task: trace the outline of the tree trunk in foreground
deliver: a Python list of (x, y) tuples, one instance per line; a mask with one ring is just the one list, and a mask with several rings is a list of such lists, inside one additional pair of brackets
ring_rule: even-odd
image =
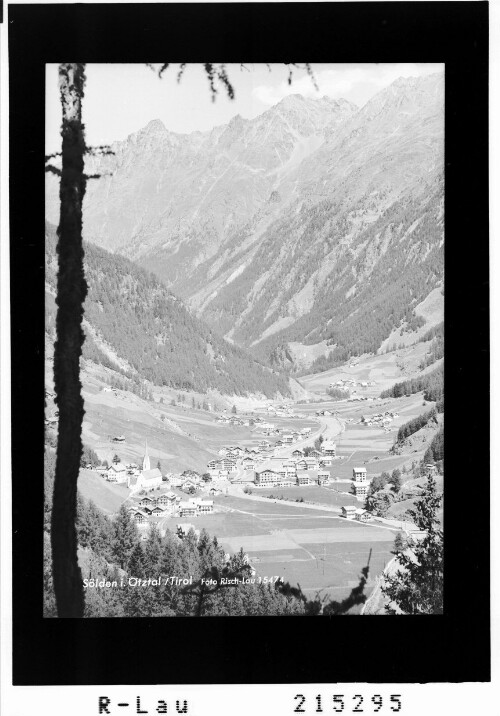
[(79, 364), (84, 336), (82, 328), (83, 304), (87, 291), (83, 265), (82, 230), (82, 205), (85, 192), (84, 159), (85, 146), (84, 129), (81, 119), (81, 102), (84, 93), (85, 65), (77, 63), (64, 63), (59, 66), (59, 78), (62, 109), (62, 172), (60, 184), (60, 221), (58, 229), (58, 264), (56, 338), (54, 349), (54, 378), (56, 398), (59, 412), (59, 424), (51, 528), (54, 588), (59, 617), (82, 617), (84, 608), (82, 576), (77, 559), (76, 514), (77, 482), (82, 451), (81, 430), (84, 412), (79, 373)]

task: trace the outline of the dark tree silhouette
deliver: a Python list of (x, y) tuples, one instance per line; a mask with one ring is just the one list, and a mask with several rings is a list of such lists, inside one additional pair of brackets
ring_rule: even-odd
[(340, 602), (326, 597), (322, 597), (319, 591), (314, 600), (308, 599), (301, 589), (300, 585), (293, 587), (288, 583), (279, 586), (279, 590), (286, 596), (290, 595), (300, 600), (304, 603), (305, 615), (310, 616), (322, 615), (326, 616), (343, 615), (347, 614), (353, 607), (363, 604), (367, 598), (365, 590), (369, 574), (369, 566), (371, 559), (372, 550), (370, 548), (367, 565), (362, 568), (358, 584), (352, 588), (348, 596)]
[(385, 582), (382, 586), (382, 592), (390, 601), (385, 607), (387, 613), (394, 614), (402, 612), (406, 614), (443, 614), (443, 573), (444, 551), (443, 534), (437, 514), (442, 502), (442, 495), (438, 494), (435, 480), (429, 475), (422, 494), (412, 510), (408, 510), (408, 514), (417, 526), (426, 535), (421, 539), (409, 538), (405, 540), (396, 537), (393, 553), (397, 556), (399, 568), (393, 575), (385, 575)]
[[(53, 498), (51, 537), (54, 588), (58, 617), (82, 617), (84, 612), (84, 598), (82, 578), (77, 558), (76, 513), (77, 483), (82, 453), (81, 431), (84, 413), (79, 367), (84, 337), (82, 328), (83, 304), (88, 290), (84, 275), (82, 237), (82, 208), (87, 179), (98, 177), (84, 174), (84, 156), (89, 151), (86, 146), (82, 110), (86, 76), (84, 63), (60, 63), (59, 68), (59, 79), (62, 110), (62, 135), (61, 169), (48, 163), (55, 155), (46, 156), (46, 169), (60, 177), (60, 220), (58, 230), (58, 260), (56, 338), (54, 349), (54, 382), (59, 415), (59, 430)], [(224, 64), (204, 63), (213, 102), (218, 91), (217, 82), (221, 84), (231, 100), (235, 94)], [(291, 84), (295, 67), (305, 69), (315, 84), (310, 64), (285, 63), (288, 69), (288, 83)], [(147, 65), (156, 71), (159, 77), (168, 69), (170, 63), (162, 63), (157, 71), (153, 64)], [(179, 82), (187, 64), (181, 62), (177, 77)], [(108, 147), (96, 147), (92, 152), (110, 153)]]
[(82, 204), (86, 186), (84, 171), (85, 138), (81, 115), (81, 103), (84, 95), (85, 73), (84, 64), (64, 63), (59, 66), (60, 93), (63, 114), (62, 123), (62, 161), (60, 185), (60, 221), (58, 231), (58, 246), (59, 266), (57, 288), (56, 342), (54, 348), (54, 382), (59, 415), (59, 428), (53, 497), (51, 538), (52, 544), (53, 579), (58, 615), (62, 617), (83, 617), (84, 601), (81, 574), (77, 559), (76, 510), (77, 481), (82, 453), (81, 429), (84, 413), (79, 372), (79, 364), (84, 336), (82, 329), (83, 304), (87, 290), (83, 268), (82, 227)]

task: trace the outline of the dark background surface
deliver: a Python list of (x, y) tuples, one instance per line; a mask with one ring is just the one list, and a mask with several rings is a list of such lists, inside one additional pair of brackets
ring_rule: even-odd
[[(15, 685), (82, 684), (372, 682), (486, 681), (490, 679), (489, 594), (489, 462), (488, 211), (487, 88), (488, 4), (480, 2), (363, 3), (195, 5), (18, 5), (9, 7), (10, 113), (10, 161), (13, 527), (13, 672)], [(315, 62), (446, 62), (446, 309), (446, 397), (445, 612), (444, 616), (331, 618), (283, 617), (59, 620), (42, 618), (43, 456), (44, 408), (44, 123), (46, 62), (160, 62), (164, 61), (281, 62), (292, 60)]]

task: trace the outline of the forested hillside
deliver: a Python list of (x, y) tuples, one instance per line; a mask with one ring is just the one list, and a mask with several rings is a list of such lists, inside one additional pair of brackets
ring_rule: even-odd
[(419, 367), (424, 369), (438, 360), (444, 357), (444, 323), (442, 323), (430, 330), (423, 336), (421, 340), (430, 342), (430, 346), (429, 350)]
[(385, 398), (391, 397), (396, 398), (424, 391), (424, 400), (431, 401), (442, 401), (444, 394), (444, 367), (441, 365), (432, 371), (421, 376), (397, 383), (389, 389), (381, 392), (380, 397)]
[[(111, 254), (105, 250), (87, 243), (85, 247), (85, 269), (89, 290), (85, 304), (86, 340), (84, 356), (109, 367), (113, 367), (129, 377), (150, 380), (153, 384), (203, 392), (212, 389), (228, 395), (255, 393), (270, 397), (277, 394), (289, 395), (289, 387), (286, 378), (257, 363), (242, 350), (230, 344), (192, 315), (180, 300), (169, 292), (154, 276), (123, 257)], [(55, 293), (56, 280), (55, 229), (47, 223), (46, 234), (46, 279), (49, 291)], [(46, 304), (47, 327), (50, 337), (54, 337), (54, 301), (49, 292)]]
[[(305, 315), (257, 344), (252, 352), (258, 357), (272, 356), (277, 346), (300, 340), (306, 344), (314, 344), (324, 340), (333, 347), (327, 356), (319, 357), (312, 365), (312, 372), (325, 370), (363, 353), (376, 352), (393, 328), (405, 322), (408, 331), (424, 325), (423, 319), (414, 313), (415, 306), (441, 283), (444, 270), (442, 243), (443, 222), (442, 217), (442, 177), (438, 177), (429, 197), (417, 199), (407, 197), (395, 203), (364, 230), (345, 249), (345, 237), (350, 231), (350, 225), (338, 220), (334, 206), (328, 200), (316, 207), (313, 219), (308, 211), (305, 224), (300, 213), (285, 224), (283, 230), (290, 235), (296, 234), (300, 223), (301, 237), (296, 249), (302, 265), (308, 258), (309, 264), (303, 275), (319, 272), (333, 246), (340, 256), (317, 292), (314, 303)], [(256, 311), (246, 316), (233, 334), (234, 339), (245, 344), (260, 331)], [(231, 292), (236, 298), (231, 311), (241, 310), (242, 294), (235, 282), (211, 303), (221, 305)], [(273, 236), (260, 253), (260, 261), (278, 262), (279, 256)], [(292, 253), (281, 265), (283, 273), (290, 271), (297, 260)], [(263, 324), (264, 328), (279, 320), (280, 307)], [(271, 283), (266, 303), (273, 305), (273, 296), (279, 289)], [(290, 298), (297, 287), (292, 285), (288, 288)], [(378, 261), (374, 260), (376, 250)]]

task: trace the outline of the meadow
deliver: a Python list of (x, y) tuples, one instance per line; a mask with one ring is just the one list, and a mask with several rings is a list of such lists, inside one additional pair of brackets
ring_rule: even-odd
[[(335, 490), (335, 482), (332, 487), (322, 487), (314, 486), (282, 488), (256, 489), (255, 494), (265, 497), (269, 497), (272, 495), (276, 498), (283, 497), (290, 501), (294, 501), (301, 498), (305, 501), (312, 502), (319, 504), (331, 505), (340, 507), (346, 505), (353, 505), (358, 504), (354, 496), (342, 494)], [(351, 483), (342, 483), (339, 487), (348, 491)]]
[(243, 548), (249, 555), (253, 567), (260, 577), (281, 576), (294, 586), (299, 585), (311, 599), (317, 592), (336, 599), (344, 599), (358, 583), (361, 570), (370, 561), (370, 571), (366, 590), (367, 596), (374, 585), (374, 578), (391, 558), (391, 551), (396, 532), (392, 529), (349, 521), (330, 512), (301, 507), (295, 503), (252, 500), (226, 495), (215, 498), (216, 507), (224, 512), (184, 520), (177, 518), (166, 520), (161, 525), (174, 530), (178, 522), (189, 521), (198, 529), (205, 528), (211, 534), (215, 534), (224, 548), (231, 553)]

